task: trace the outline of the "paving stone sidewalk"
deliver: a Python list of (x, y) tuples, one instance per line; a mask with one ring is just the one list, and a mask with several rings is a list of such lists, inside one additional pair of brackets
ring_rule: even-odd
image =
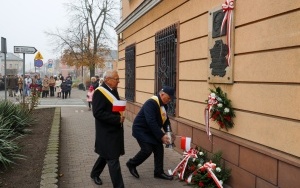
[[(91, 111), (88, 111), (88, 107), (80, 106), (63, 106), (61, 109), (61, 123), (60, 140), (59, 163), (59, 174), (63, 175), (59, 177), (58, 186), (60, 188), (91, 188), (95, 187), (112, 188), (112, 185), (107, 166), (101, 176), (104, 185), (99, 186), (95, 184), (89, 176), (93, 165), (98, 156), (94, 152), (93, 150), (95, 134), (95, 123)], [(134, 178), (129, 172), (125, 164), (132, 157), (138, 152), (139, 147), (135, 139), (131, 135), (131, 130), (132, 122), (126, 120), (124, 124), (125, 142), (125, 155), (120, 158), (121, 168), (125, 186), (127, 188), (134, 188), (139, 187), (148, 188), (171, 188), (188, 187), (186, 183), (175, 180), (171, 181), (156, 179), (153, 176), (154, 166), (153, 162), (154, 160), (152, 155), (141, 165), (137, 169), (140, 175), (139, 179)], [(166, 173), (168, 169), (174, 169), (182, 157), (178, 152), (170, 149), (165, 149), (164, 166)], [(77, 89), (73, 89), (71, 99), (80, 99), (85, 102), (86, 92)]]

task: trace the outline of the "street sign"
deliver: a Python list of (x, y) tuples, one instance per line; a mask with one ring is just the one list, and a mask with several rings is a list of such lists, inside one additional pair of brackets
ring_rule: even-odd
[(2, 37), (1, 38), (1, 53), (7, 53), (7, 49), (6, 38)]
[(43, 57), (40, 52), (37, 52), (37, 53), (34, 59), (37, 60), (43, 59)]
[(35, 60), (35, 66), (38, 67), (42, 67), (43, 65), (43, 61), (41, 60)]
[(36, 53), (37, 49), (34, 47), (20, 46), (14, 46), (14, 53), (19, 53), (32, 54)]
[(51, 60), (50, 58), (48, 61), (49, 64), (52, 64), (53, 62), (52, 58)]

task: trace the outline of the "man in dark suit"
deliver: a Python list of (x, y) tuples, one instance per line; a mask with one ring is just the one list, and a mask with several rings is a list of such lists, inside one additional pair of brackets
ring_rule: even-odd
[[(171, 141), (169, 137), (165, 132), (167, 131), (167, 126), (170, 126), (170, 122), (167, 113), (167, 105), (171, 100), (174, 95), (174, 89), (168, 86), (164, 86), (157, 96), (154, 96), (147, 100), (144, 104), (134, 120), (132, 129), (133, 135), (136, 139), (141, 149), (134, 157), (129, 160), (126, 164), (130, 172), (134, 177), (139, 178), (139, 175), (136, 169), (136, 167), (143, 163), (153, 152), (154, 156), (154, 177), (168, 180), (172, 180), (174, 176), (170, 176), (164, 173), (163, 166), (163, 157), (164, 151), (163, 144), (171, 144)], [(163, 127), (164, 131), (161, 131)], [(172, 137), (174, 138), (174, 134)]]
[(94, 165), (90, 175), (96, 184), (101, 185), (102, 181), (99, 177), (103, 170), (107, 163), (108, 165), (109, 171), (112, 182), (114, 188), (123, 188), (124, 186), (119, 159), (120, 155), (124, 155), (124, 134), (123, 123), (125, 118), (118, 112), (113, 112), (112, 109), (114, 100), (120, 100), (119, 95), (117, 91), (117, 87), (119, 82), (119, 76), (117, 71), (108, 71), (104, 73), (104, 83), (94, 91), (92, 102), (93, 110), (93, 114), (95, 118), (96, 131), (95, 152), (100, 155)]

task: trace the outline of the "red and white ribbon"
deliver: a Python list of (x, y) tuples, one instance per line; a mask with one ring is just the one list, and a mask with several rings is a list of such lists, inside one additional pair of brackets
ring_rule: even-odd
[(209, 120), (211, 115), (210, 114), (211, 110), (214, 105), (218, 104), (218, 101), (217, 101), (215, 93), (211, 93), (208, 98), (208, 104), (206, 108), (205, 109), (204, 113), (205, 119), (206, 130), (208, 137), (209, 135), (209, 141), (210, 139), (211, 134), (212, 136), (210, 129)]
[(186, 181), (189, 185), (192, 181), (192, 178), (194, 174), (195, 171), (196, 173), (199, 169), (202, 170), (206, 170), (210, 175), (211, 176), (218, 187), (219, 188), (223, 188), (222, 184), (218, 179), (214, 173), (213, 170), (217, 169), (216, 168), (216, 164), (211, 162), (210, 160), (210, 162), (206, 162), (203, 166), (201, 166), (192, 173), (189, 176), (186, 180)]
[(218, 179), (214, 173), (213, 170), (217, 169), (216, 168), (216, 164), (211, 162), (210, 160), (210, 162), (206, 162), (202, 167), (206, 169), (211, 176), (218, 187), (219, 188), (223, 188), (222, 184)]
[(180, 180), (184, 180), (184, 174), (186, 167), (188, 163), (188, 160), (191, 158), (197, 158), (197, 156), (198, 150), (191, 148), (188, 152), (184, 152), (184, 155), (183, 153), (184, 158), (182, 160), (176, 167), (173, 171), (169, 169), (168, 172), (169, 174), (174, 176), (175, 174), (176, 176), (177, 172)]
[(232, 16), (233, 12), (232, 11), (234, 8), (234, 0), (225, 0), (225, 4), (222, 4), (222, 8), (224, 13), (225, 11), (225, 15), (222, 22), (221, 29), (220, 33), (222, 33), (224, 25), (226, 25), (225, 24), (227, 20), (227, 34), (226, 36), (228, 48), (228, 55), (227, 60), (228, 66), (230, 66), (231, 48), (231, 28)]

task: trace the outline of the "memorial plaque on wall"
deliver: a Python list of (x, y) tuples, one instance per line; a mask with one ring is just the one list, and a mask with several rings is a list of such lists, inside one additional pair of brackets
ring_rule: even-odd
[[(207, 77), (209, 83), (221, 83), (232, 84), (234, 80), (233, 79), (234, 52), (234, 23), (233, 10), (231, 16), (231, 22), (228, 18), (223, 24), (222, 31), (221, 28), (222, 24), (225, 14), (223, 10), (221, 5), (214, 8), (209, 11), (208, 24), (208, 79)], [(229, 22), (229, 28), (226, 27)]]

